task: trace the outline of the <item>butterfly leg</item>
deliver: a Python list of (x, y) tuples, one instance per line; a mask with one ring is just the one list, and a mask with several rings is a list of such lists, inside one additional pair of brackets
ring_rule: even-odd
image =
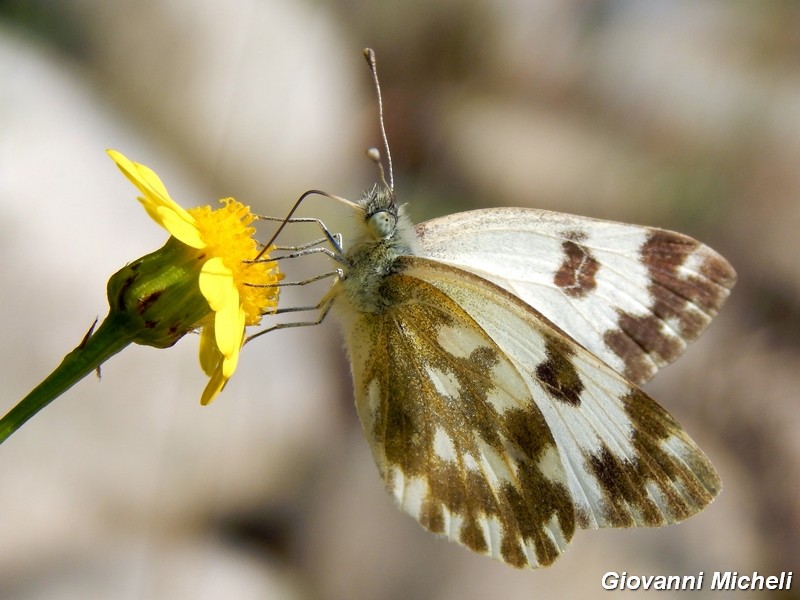
[[(327, 242), (327, 238), (321, 238), (297, 245), (277, 245), (272, 248), (276, 251), (284, 251), (288, 252), (301, 251), (309, 249), (318, 246)], [(333, 234), (333, 236), (338, 242), (340, 239), (342, 234)]]
[[(263, 254), (267, 248), (289, 253), (264, 259), (258, 257), (252, 262), (259, 262), (263, 260), (281, 260), (322, 253), (339, 263), (345, 265), (349, 264), (344, 255), (341, 233), (332, 233), (321, 220), (312, 217), (282, 218), (266, 216), (258, 216), (262, 220), (277, 221), (281, 222), (281, 226), (268, 244), (264, 245)], [(280, 329), (318, 325), (324, 320), (329, 312), (333, 302), (329, 290), (315, 306), (298, 306), (281, 308), (267, 314), (276, 315), (296, 312), (313, 311), (318, 311), (318, 318), (313, 321), (300, 321), (279, 323), (247, 337), (246, 342), (272, 331)], [(324, 237), (297, 245), (272, 246), (272, 243), (286, 224), (315, 223), (321, 230)], [(281, 287), (304, 286), (330, 277), (334, 278), (334, 284), (345, 276), (343, 269), (339, 268), (298, 281), (288, 281), (264, 285), (256, 285), (256, 287)]]
[(311, 217), (298, 217), (286, 219), (280, 217), (262, 216), (258, 216), (259, 220), (277, 221), (282, 223), (282, 227), (286, 224), (309, 223), (315, 223), (323, 232), (324, 238), (298, 246), (279, 246), (275, 249), (282, 250), (303, 250), (326, 242), (330, 244), (333, 249), (330, 256), (339, 262), (343, 262), (342, 233), (331, 233), (324, 223), (319, 219)]
[(249, 262), (262, 262), (277, 261), (294, 258), (317, 253), (322, 253), (335, 260), (339, 261), (340, 256), (330, 249), (317, 245), (326, 241), (323, 237), (321, 239), (298, 246), (277, 246), (274, 250), (283, 251), (288, 251), (291, 253), (264, 259), (259, 259)]
[[(280, 282), (272, 284), (256, 284), (244, 283), (251, 287), (280, 287), (303, 286), (329, 277), (333, 277), (337, 280), (343, 278), (343, 272), (340, 268), (335, 270), (317, 275), (303, 280), (298, 281)], [(291, 312), (298, 309), (287, 308), (285, 309), (279, 309), (278, 311), (267, 313), (270, 314), (279, 314), (282, 312)]]
[(280, 323), (247, 337), (245, 343), (249, 342), (256, 338), (273, 331), (281, 329), (320, 325), (329, 313), (333, 303), (331, 298), (327, 294), (316, 306), (310, 307), (295, 307), (280, 309), (273, 314), (277, 314), (310, 310), (319, 310), (318, 318), (314, 321), (303, 321)]

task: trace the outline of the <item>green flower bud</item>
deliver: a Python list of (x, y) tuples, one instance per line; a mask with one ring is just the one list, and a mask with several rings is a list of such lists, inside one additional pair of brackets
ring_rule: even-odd
[(185, 334), (198, 328), (202, 320), (211, 313), (211, 309), (198, 284), (201, 268), (208, 258), (204, 250), (197, 250), (171, 237), (162, 248), (132, 262), (113, 275), (108, 281), (107, 292), (111, 312), (125, 327), (134, 343), (161, 348), (170, 347)]

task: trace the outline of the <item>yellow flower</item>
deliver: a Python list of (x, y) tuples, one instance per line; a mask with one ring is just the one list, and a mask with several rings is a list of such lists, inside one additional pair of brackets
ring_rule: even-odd
[[(255, 218), (247, 207), (231, 198), (220, 200), (223, 206), (216, 210), (203, 206), (186, 210), (172, 200), (158, 176), (146, 166), (131, 161), (118, 152), (109, 149), (108, 153), (125, 175), (143, 194), (139, 198), (148, 214), (187, 249), (169, 268), (180, 275), (193, 277), (207, 311), (197, 320), (198, 312), (187, 308), (180, 315), (191, 315), (192, 323), (181, 322), (178, 328), (174, 316), (167, 320), (163, 313), (151, 310), (150, 297), (159, 298), (150, 287), (145, 298), (140, 292), (135, 300), (141, 314), (147, 308), (146, 322), (160, 324), (160, 338), (156, 333), (145, 343), (162, 346), (175, 343), (168, 333), (182, 327), (201, 328), (200, 349), (200, 364), (210, 380), (200, 400), (203, 405), (212, 401), (235, 371), (247, 326), (260, 324), (261, 315), (275, 311), (278, 301), (278, 287), (264, 287), (278, 282), (282, 277), (274, 261), (251, 262), (260, 252), (254, 237), (255, 229), (249, 226)], [(134, 265), (113, 289), (127, 294), (131, 279), (139, 273)], [(176, 254), (169, 241), (163, 250)], [(158, 262), (163, 273), (165, 261), (159, 256)], [(113, 298), (111, 281), (109, 287), (109, 301)], [(183, 286), (180, 294), (192, 296)]]

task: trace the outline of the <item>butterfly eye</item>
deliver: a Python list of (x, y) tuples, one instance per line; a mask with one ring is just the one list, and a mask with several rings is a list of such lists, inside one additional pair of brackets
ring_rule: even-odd
[(384, 210), (380, 210), (369, 217), (367, 224), (370, 231), (376, 239), (383, 239), (388, 237), (394, 232), (396, 225), (396, 217), (389, 212)]

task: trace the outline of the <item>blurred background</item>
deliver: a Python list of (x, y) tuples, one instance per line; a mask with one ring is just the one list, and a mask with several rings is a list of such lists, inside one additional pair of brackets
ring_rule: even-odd
[[(797, 2), (513, 0), (410, 0), (392, 3), (302, 0), (50, 1), (1, 0), (0, 9), (0, 310), (3, 413), (47, 375), (105, 311), (105, 281), (120, 266), (162, 245), (166, 237), (135, 201), (135, 191), (104, 153), (109, 146), (156, 170), (177, 202), (189, 207), (232, 195), (264, 214), (283, 215), (302, 192), (313, 187), (355, 199), (377, 177), (363, 150), (378, 143), (375, 96), (361, 50), (370, 45), (377, 53), (398, 192), (416, 221), (467, 208), (507, 205), (529, 206), (676, 229), (707, 242), (733, 262), (740, 279), (731, 299), (705, 336), (646, 388), (683, 424), (716, 465), (726, 487), (711, 507), (683, 524), (660, 530), (579, 531), (569, 551), (550, 570), (520, 572), (435, 538), (394, 507), (380, 481), (354, 412), (349, 374), (336, 323), (271, 334), (246, 347), (235, 377), (213, 405), (201, 409), (198, 399), (206, 381), (197, 365), (197, 340), (189, 335), (168, 351), (131, 347), (49, 406), (0, 448), (0, 599), (268, 599), (616, 597), (600, 588), (603, 573), (707, 575), (706, 595), (713, 570), (774, 574), (797, 569), (800, 552), (800, 448), (798, 398), (800, 363), (800, 6)], [(347, 230), (347, 212), (323, 199), (307, 201), (305, 213), (323, 217), (333, 230)], [(315, 303), (324, 286), (291, 295), (293, 303)], [(319, 272), (325, 264), (311, 259), (294, 272)], [(318, 234), (314, 229), (290, 232), (300, 240)]]

